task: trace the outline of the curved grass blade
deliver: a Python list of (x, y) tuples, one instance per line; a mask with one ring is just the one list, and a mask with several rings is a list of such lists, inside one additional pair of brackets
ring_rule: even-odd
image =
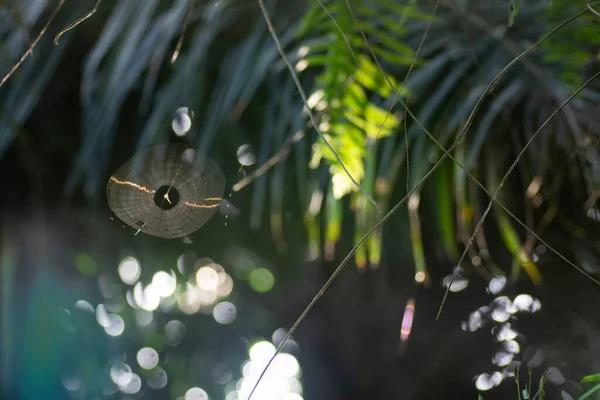
[[(266, 161), (270, 152), (272, 139), (274, 132), (274, 128), (275, 122), (274, 117), (276, 114), (276, 100), (279, 96), (271, 96), (265, 108), (264, 124), (259, 156), (260, 164), (264, 164)], [(256, 180), (253, 193), (250, 217), (250, 225), (253, 230), (257, 230), (261, 228), (263, 207), (264, 206), (267, 187), (266, 188), (267, 183), (266, 176), (263, 175)], [(275, 90), (280, 86), (275, 86)]]
[(420, 190), (412, 192), (408, 200), (408, 208), (410, 227), (412, 251), (415, 264), (415, 283), (429, 285), (430, 283), (430, 279), (427, 271), (423, 246), (421, 225), (419, 216), (420, 194)]
[(452, 176), (453, 164), (447, 162), (442, 164), (437, 174), (436, 206), (438, 213), (438, 225), (442, 238), (443, 245), (446, 254), (450, 261), (455, 262), (458, 258), (458, 249), (456, 241), (456, 231), (454, 210), (454, 206), (452, 200)]
[(491, 126), (500, 112), (504, 109), (509, 102), (515, 102), (519, 100), (525, 83), (522, 79), (517, 79), (505, 87), (492, 102), (487, 112), (483, 117), (473, 138), (472, 144), (469, 150), (469, 155), (466, 163), (466, 167), (469, 168), (474, 165), (475, 161), (478, 159), (480, 150), (491, 129)]
[(325, 245), (324, 258), (328, 261), (332, 261), (335, 256), (335, 247), (341, 236), (342, 210), (341, 200), (334, 197), (332, 184), (328, 185), (329, 189), (325, 201), (326, 214), (325, 221)]
[[(523, 269), (531, 279), (536, 286), (542, 285), (543, 281), (541, 273), (535, 264), (531, 259), (522, 241), (507, 217), (503, 210), (495, 209), (494, 212), (501, 237), (507, 248), (513, 256), (513, 262), (517, 269), (513, 271), (513, 279), (517, 279), (518, 275), (519, 267)], [(495, 152), (487, 151), (488, 165), (488, 181), (491, 191), (494, 191), (498, 186), (495, 174), (495, 168), (500, 164)]]
[[(375, 192), (375, 188), (377, 176), (377, 172), (376, 168), (377, 164), (378, 144), (380, 143), (373, 138), (367, 138), (367, 150), (365, 160), (365, 168), (364, 189), (376, 198), (379, 198)], [(368, 252), (368, 256), (367, 260), (371, 269), (378, 269), (381, 259), (381, 251), (382, 241), (381, 230), (379, 230), (372, 235), (371, 235), (367, 241), (366, 247)], [(367, 222), (367, 226), (372, 226), (376, 221), (377, 215), (365, 207), (364, 210)]]

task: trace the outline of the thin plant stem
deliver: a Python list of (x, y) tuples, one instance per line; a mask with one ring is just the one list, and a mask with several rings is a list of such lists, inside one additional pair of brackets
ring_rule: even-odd
[(35, 47), (41, 39), (45, 33), (56, 16), (58, 12), (64, 4), (65, 0), (60, 0), (57, 6), (54, 10), (46, 23), (36, 38), (27, 50), (19, 60), (15, 64), (11, 69), (0, 81), (0, 87), (2, 87), (11, 76), (12, 76), (25, 60), (33, 51)]
[(69, 25), (60, 31), (56, 36), (54, 40), (54, 45), (58, 45), (60, 37), (65, 33), (74, 28), (95, 14), (102, 0), (97, 0), (97, 1), (93, 8), (85, 15)]

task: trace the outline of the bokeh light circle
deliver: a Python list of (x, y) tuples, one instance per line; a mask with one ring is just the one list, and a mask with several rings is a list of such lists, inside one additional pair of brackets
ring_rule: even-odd
[(272, 273), (268, 269), (264, 268), (257, 268), (250, 273), (249, 278), (249, 284), (251, 288), (257, 292), (263, 293), (269, 291), (273, 288), (274, 284), (274, 277)]
[(207, 400), (210, 398), (209, 397), (206, 391), (200, 388), (196, 387), (195, 387), (188, 390), (185, 395), (185, 400)]
[(168, 322), (165, 326), (165, 336), (167, 344), (171, 346), (175, 346), (179, 344), (183, 339), (187, 331), (186, 327), (181, 321), (177, 320), (173, 320)]
[(196, 281), (198, 286), (202, 289), (207, 291), (211, 291), (217, 289), (219, 282), (219, 277), (218, 273), (215, 269), (210, 266), (204, 266), (199, 269), (196, 274)]
[(132, 285), (136, 283), (139, 278), (141, 274), (141, 267), (139, 261), (133, 257), (125, 257), (119, 265), (118, 270), (119, 275), (122, 281), (128, 285)]
[(244, 144), (239, 147), (236, 154), (239, 163), (243, 166), (249, 166), (253, 165), (256, 161), (256, 156), (252, 148), (249, 144)]
[(191, 130), (193, 113), (189, 109), (188, 107), (180, 107), (175, 113), (175, 117), (173, 118), (171, 126), (176, 136), (184, 136)]
[(147, 385), (151, 388), (156, 390), (161, 389), (165, 387), (168, 381), (168, 377), (166, 372), (161, 368), (159, 367), (152, 371), (151, 375), (147, 377), (145, 381)]
[(133, 375), (131, 369), (128, 364), (122, 363), (116, 363), (111, 367), (110, 372), (110, 376), (112, 380), (116, 385), (121, 386), (127, 385), (131, 380)]
[(217, 304), (213, 309), (213, 316), (215, 320), (219, 323), (224, 325), (232, 323), (235, 319), (237, 315), (237, 310), (234, 304), (225, 301)]
[(159, 356), (156, 350), (150, 347), (144, 347), (139, 350), (136, 357), (139, 365), (145, 369), (152, 369), (158, 365), (159, 360)]

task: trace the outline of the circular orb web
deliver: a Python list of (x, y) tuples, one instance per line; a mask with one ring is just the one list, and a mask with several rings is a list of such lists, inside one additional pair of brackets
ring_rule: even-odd
[(222, 199), (225, 187), (224, 174), (212, 159), (199, 157), (182, 144), (168, 144), (151, 148), (134, 156), (111, 176), (107, 186), (107, 194), (109, 207), (120, 219), (135, 229), (150, 235), (165, 238), (174, 238), (186, 236), (198, 230), (215, 214)]

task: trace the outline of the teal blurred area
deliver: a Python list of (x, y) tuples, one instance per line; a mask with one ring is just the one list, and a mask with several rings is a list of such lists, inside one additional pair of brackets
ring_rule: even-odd
[(23, 302), (23, 310), (18, 314), (23, 316), (22, 326), (15, 326), (14, 332), (19, 334), (18, 346), (13, 349), (17, 356), (16, 360), (18, 383), (17, 387), (18, 397), (23, 399), (60, 398), (64, 390), (61, 377), (62, 365), (75, 362), (77, 356), (85, 353), (73, 351), (73, 339), (64, 325), (72, 323), (70, 313), (63, 307), (75, 301), (68, 287), (65, 287), (63, 282), (51, 273), (48, 266), (42, 265), (31, 286), (29, 292)]
[(4, 223), (2, 242), (2, 257), (0, 261), (1, 287), (0, 361), (2, 366), (0, 373), (3, 398), (13, 399), (65, 398), (65, 381), (75, 370), (86, 375), (93, 386), (98, 381), (95, 377), (101, 375), (106, 352), (105, 341), (93, 334), (94, 315), (74, 307), (77, 301), (90, 295), (89, 289), (79, 285), (76, 279), (67, 279), (65, 265), (74, 265), (69, 258), (71, 251), (68, 244), (68, 235), (64, 235), (64, 226), (60, 228), (46, 225), (38, 213), (38, 218), (24, 222), (5, 215), (3, 222), (11, 220), (10, 231)]

